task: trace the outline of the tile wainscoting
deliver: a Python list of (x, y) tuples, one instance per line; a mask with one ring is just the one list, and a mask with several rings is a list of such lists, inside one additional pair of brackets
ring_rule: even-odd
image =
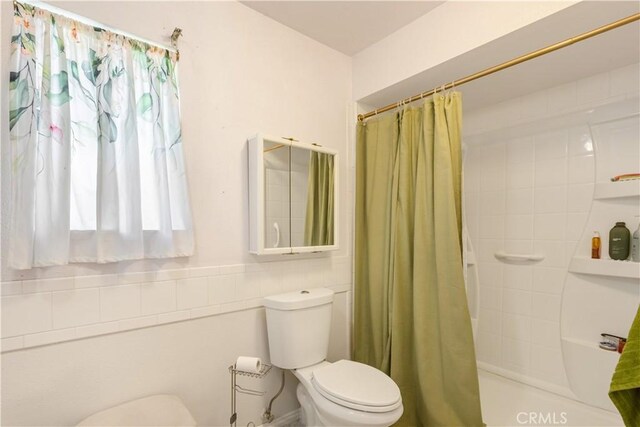
[(312, 287), (328, 287), (339, 293), (349, 291), (352, 283), (351, 256), (262, 263), (244, 264), (85, 276), (40, 279), (2, 282), (2, 352), (10, 351), (176, 322), (260, 307), (265, 296)]

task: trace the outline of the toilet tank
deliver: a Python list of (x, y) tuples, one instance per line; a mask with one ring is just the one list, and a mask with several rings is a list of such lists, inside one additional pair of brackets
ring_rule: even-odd
[(284, 369), (297, 369), (318, 363), (326, 359), (329, 341), (333, 295), (333, 291), (324, 287), (270, 296), (263, 299), (266, 312), (270, 358), (271, 364)]

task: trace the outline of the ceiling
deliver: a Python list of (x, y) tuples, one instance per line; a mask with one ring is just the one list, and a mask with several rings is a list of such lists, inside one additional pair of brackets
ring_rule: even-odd
[[(493, 41), (363, 98), (357, 101), (374, 108), (384, 106), (472, 74), (530, 52), (569, 38), (639, 12), (640, 1), (583, 1), (575, 5)], [(465, 111), (488, 106), (534, 92), (554, 87), (600, 73), (640, 62), (640, 21), (629, 24), (466, 84), (459, 89), (463, 94)]]
[[(385, 106), (484, 69), (639, 12), (640, 1), (581, 1), (552, 15), (365, 97), (356, 101), (373, 108)], [(466, 112), (617, 68), (640, 62), (640, 23), (636, 22), (483, 78), (465, 84), (463, 90)], [(382, 39), (444, 3), (444, 1), (374, 1), (362, 0), (358, 1), (241, 1), (245, 5), (330, 47), (351, 56)]]
[(240, 1), (245, 5), (313, 39), (347, 55), (352, 56), (444, 3), (443, 1), (409, 1), (387, 0), (385, 1)]

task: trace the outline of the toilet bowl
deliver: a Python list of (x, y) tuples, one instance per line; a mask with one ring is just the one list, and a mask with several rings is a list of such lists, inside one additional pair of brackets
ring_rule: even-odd
[(367, 365), (347, 360), (341, 360), (334, 363), (324, 362), (305, 368), (293, 370), (294, 375), (300, 382), (297, 388), (297, 396), (301, 406), (301, 423), (308, 426), (357, 426), (386, 427), (396, 422), (403, 413), (403, 408), (399, 388), (390, 378), (380, 371)]
[(270, 358), (273, 365), (291, 371), (300, 382), (296, 392), (302, 411), (301, 422), (307, 426), (353, 426), (384, 427), (392, 425), (402, 416), (403, 409), (400, 391), (394, 381), (381, 371), (364, 364), (347, 360), (331, 363), (326, 360), (329, 341), (333, 295), (333, 290), (318, 288), (265, 297), (264, 304), (266, 311)]
[(172, 395), (153, 395), (123, 403), (91, 415), (77, 424), (77, 427), (102, 426), (176, 426), (193, 427), (197, 425), (192, 415), (178, 396)]

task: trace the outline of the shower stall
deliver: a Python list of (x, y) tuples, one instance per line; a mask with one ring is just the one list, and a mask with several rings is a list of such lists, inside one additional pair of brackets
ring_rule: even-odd
[[(467, 283), (470, 311), (477, 325), (475, 337), (484, 418), (487, 425), (550, 424), (579, 425), (623, 425), (607, 394), (619, 353), (599, 348), (602, 333), (626, 337), (640, 302), (640, 262), (610, 260), (608, 254), (608, 233), (617, 221), (624, 221), (633, 232), (640, 221), (640, 181), (612, 182), (611, 177), (640, 171), (638, 64), (633, 64), (509, 100), (492, 107), (465, 112), (464, 201), (469, 244), (467, 248)], [(599, 231), (603, 242), (601, 259), (591, 259), (591, 236)]]

